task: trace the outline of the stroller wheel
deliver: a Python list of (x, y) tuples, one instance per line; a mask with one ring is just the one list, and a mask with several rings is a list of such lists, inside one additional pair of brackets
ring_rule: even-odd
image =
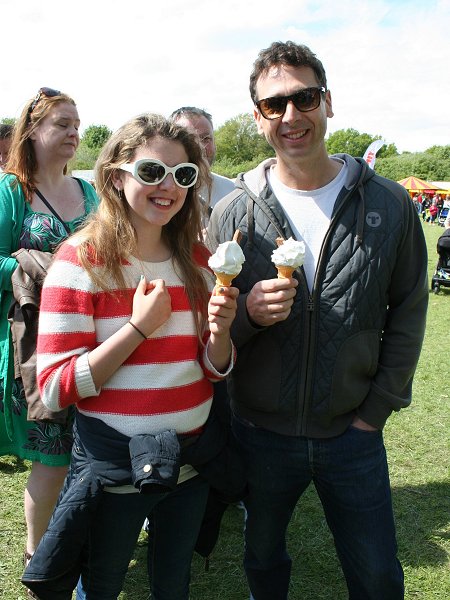
[(435, 295), (439, 294), (440, 288), (440, 287), (439, 283), (435, 282), (434, 281), (433, 287), (433, 291)]

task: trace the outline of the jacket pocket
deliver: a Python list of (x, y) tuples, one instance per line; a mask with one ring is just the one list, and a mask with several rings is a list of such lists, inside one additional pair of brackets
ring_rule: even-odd
[(329, 409), (332, 416), (342, 415), (354, 410), (363, 402), (371, 387), (373, 377), (377, 371), (380, 345), (380, 334), (376, 329), (357, 333), (342, 344), (337, 356), (333, 373), (330, 405)]

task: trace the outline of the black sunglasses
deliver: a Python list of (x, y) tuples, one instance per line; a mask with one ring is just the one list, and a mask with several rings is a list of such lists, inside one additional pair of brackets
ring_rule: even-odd
[(292, 101), (296, 109), (302, 112), (308, 112), (314, 110), (319, 106), (321, 98), (321, 94), (325, 94), (326, 88), (322, 86), (318, 87), (310, 87), (302, 89), (292, 95), (286, 96), (276, 96), (258, 100), (255, 104), (262, 116), (270, 121), (282, 117), (285, 113), (288, 102)]
[(29, 110), (29, 114), (31, 114), (42, 97), (43, 96), (50, 97), (48, 98), (53, 97), (61, 95), (61, 91), (57, 90), (47, 87), (44, 87), (40, 88), (34, 100), (30, 106)]

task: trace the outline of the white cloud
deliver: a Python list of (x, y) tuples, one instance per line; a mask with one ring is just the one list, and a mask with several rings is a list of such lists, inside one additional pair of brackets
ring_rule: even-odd
[(72, 94), (78, 105), (83, 128), (91, 124), (105, 124), (114, 129), (135, 114), (148, 110), (168, 114), (179, 106), (189, 104), (203, 107), (212, 112), (216, 126), (238, 114), (252, 110), (248, 89), (249, 73), (258, 51), (274, 41), (291, 39), (308, 44), (325, 64), (336, 116), (329, 123), (329, 132), (344, 128), (380, 135), (389, 143), (395, 143), (399, 150), (422, 150), (436, 144), (449, 145), (450, 118), (446, 109), (450, 95), (448, 72), (450, 49), (447, 39), (450, 28), (450, 0), (434, 0), (424, 3), (420, 0), (349, 0), (345, 2), (306, 0), (198, 0), (188, 3), (183, 0), (156, 2), (152, 0), (82, 0), (69, 4), (56, 0), (45, 0), (38, 4), (31, 0), (2, 0), (0, 7), (3, 59), (0, 75), (0, 117), (17, 116), (26, 101), (44, 84)]

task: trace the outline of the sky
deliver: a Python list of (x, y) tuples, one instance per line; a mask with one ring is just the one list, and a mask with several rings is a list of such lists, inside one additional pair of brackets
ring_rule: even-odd
[(0, 118), (19, 116), (25, 104), (43, 86), (53, 87), (69, 94), (77, 102), (82, 132), (90, 125), (106, 125), (113, 131), (132, 117), (143, 112), (157, 112), (167, 116), (179, 106), (197, 105), (212, 113), (215, 129), (237, 115), (254, 111), (248, 89), (249, 75), (259, 51), (274, 42), (291, 40), (308, 45), (324, 64), (333, 103), (334, 117), (328, 121), (328, 133), (349, 128), (382, 138), (387, 144), (394, 143), (399, 151), (420, 152), (432, 146), (450, 144), (450, 0), (256, 0), (61, 0), (0, 0), (1, 47), (0, 88)]

